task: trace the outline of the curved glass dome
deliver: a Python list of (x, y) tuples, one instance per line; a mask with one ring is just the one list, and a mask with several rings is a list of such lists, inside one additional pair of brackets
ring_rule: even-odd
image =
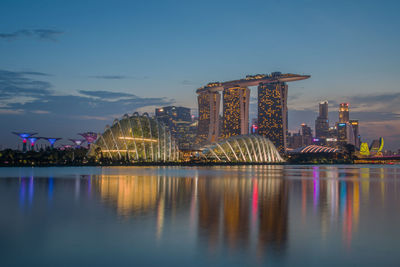
[(270, 140), (263, 136), (257, 135), (243, 135), (239, 136), (234, 136), (229, 138), (207, 146), (202, 151), (203, 156), (208, 160), (222, 162), (242, 162), (273, 163), (282, 162), (284, 161), (274, 145)]
[(107, 125), (103, 134), (99, 134), (97, 141), (90, 147), (89, 155), (96, 156), (100, 156), (114, 160), (144, 161), (153, 162), (166, 162), (177, 161), (179, 158), (179, 151), (175, 142), (169, 130), (165, 125), (153, 118), (150, 118), (146, 112), (141, 116), (136, 112), (131, 116), (125, 114), (121, 120), (115, 119), (111, 127)]

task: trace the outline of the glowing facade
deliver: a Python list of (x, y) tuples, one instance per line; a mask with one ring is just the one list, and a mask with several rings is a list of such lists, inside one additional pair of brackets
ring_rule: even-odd
[(223, 92), (223, 127), (222, 138), (229, 138), (230, 136), (243, 135), (248, 134), (249, 126), (248, 117), (249, 119), (249, 106), (250, 90), (245, 87), (234, 87), (230, 88), (225, 88)]
[(324, 101), (319, 103), (319, 115), (316, 120), (315, 123), (315, 128), (316, 138), (317, 138), (322, 142), (320, 143), (325, 143), (327, 137), (328, 139), (329, 135), (329, 128), (328, 109), (328, 101)]
[(257, 135), (245, 135), (243, 136), (234, 136), (229, 138), (207, 146), (204, 148), (202, 153), (206, 160), (221, 162), (244, 162), (253, 163), (257, 162), (260, 163), (275, 163), (284, 161), (272, 142), (263, 136)]
[[(262, 122), (258, 121), (259, 126), (264, 123), (263, 128), (261, 133), (276, 143), (280, 151), (284, 153), (286, 146), (287, 122), (287, 87), (286, 82), (308, 79), (310, 75), (287, 74), (283, 74), (279, 72), (275, 72), (271, 74), (265, 74), (249, 75), (243, 79), (224, 82), (216, 82), (210, 83), (203, 87), (199, 88), (196, 92), (198, 96), (199, 123), (198, 132), (198, 143), (202, 144), (217, 141), (219, 137), (219, 121), (220, 91), (224, 91), (224, 117), (221, 137), (225, 138), (239, 134), (248, 133), (248, 112), (249, 98), (247, 94), (249, 86), (259, 86), (261, 83), (261, 94), (259, 91), (259, 110), (266, 111), (261, 113)], [(274, 135), (269, 136), (270, 131), (266, 128), (276, 123), (279, 123), (279, 132), (273, 131)], [(269, 84), (274, 84), (269, 88), (274, 88), (279, 91), (265, 96)], [(267, 100), (268, 96), (274, 96), (272, 102)], [(268, 120), (267, 116), (276, 117), (274, 120)], [(268, 104), (273, 104), (273, 107), (267, 107)], [(273, 109), (278, 108), (278, 110)]]
[(203, 92), (198, 95), (199, 120), (198, 125), (198, 129), (197, 142), (201, 144), (207, 142), (214, 142), (218, 140), (219, 134), (219, 113), (221, 97), (218, 92)]
[(287, 121), (287, 98), (288, 88), (285, 83), (277, 82), (275, 83), (260, 84), (258, 87), (258, 134), (265, 136), (275, 145), (279, 152), (284, 153), (286, 149)]
[(291, 153), (299, 153), (303, 154), (308, 153), (337, 153), (341, 151), (335, 148), (322, 146), (316, 145), (310, 145), (308, 146), (302, 147), (291, 151)]
[(162, 123), (155, 119), (149, 117), (146, 112), (141, 116), (136, 112), (131, 116), (125, 114), (121, 120), (115, 119), (112, 126), (106, 126), (104, 133), (100, 135), (96, 142), (92, 144), (89, 151), (89, 155), (98, 156), (115, 160), (126, 160), (132, 162), (144, 161), (153, 162), (165, 162), (178, 161), (180, 155), (175, 141), (171, 136), (169, 129)]
[(349, 104), (347, 103), (341, 103), (339, 109), (339, 123), (345, 123), (349, 122)]

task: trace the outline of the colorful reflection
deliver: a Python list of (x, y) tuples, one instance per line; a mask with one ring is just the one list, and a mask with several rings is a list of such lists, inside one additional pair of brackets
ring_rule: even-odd
[[(60, 201), (100, 201), (100, 207), (112, 210), (116, 216), (126, 222), (136, 221), (138, 217), (149, 220), (149, 224), (154, 231), (154, 238), (161, 244), (171, 228), (177, 225), (184, 228), (189, 233), (186, 238), (191, 238), (211, 255), (225, 251), (229, 256), (247, 251), (258, 259), (267, 258), (269, 253), (278, 252), (282, 255), (288, 250), (290, 240), (300, 229), (308, 229), (312, 225), (312, 231), (319, 231), (322, 244), (336, 237), (350, 251), (363, 222), (361, 214), (368, 214), (368, 208), (374, 205), (389, 202), (386, 197), (398, 189), (387, 181), (398, 175), (389, 170), (380, 168), (344, 168), (328, 166), (302, 167), (291, 168), (280, 166), (247, 166), (245, 167), (233, 167), (217, 172), (199, 170), (189, 177), (175, 177), (166, 171), (144, 175), (114, 174), (77, 176), (73, 179), (63, 179), (55, 177), (43, 178), (36, 178), (32, 175), (18, 179), (18, 203), (22, 211), (26, 211), (25, 207), (33, 207), (41, 201), (53, 202)], [(57, 205), (47, 205), (50, 209)]]

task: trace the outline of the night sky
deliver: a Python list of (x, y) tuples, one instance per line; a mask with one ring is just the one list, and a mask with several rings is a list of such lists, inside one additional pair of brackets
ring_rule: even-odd
[[(35, 131), (41, 136), (77, 138), (76, 133), (87, 131), (102, 132), (106, 124), (111, 124), (113, 119), (134, 111), (154, 113), (154, 107), (169, 105), (181, 105), (189, 107), (197, 114), (196, 89), (212, 81), (224, 81), (242, 78), (248, 74), (279, 72), (312, 75), (308, 80), (289, 83), (289, 128), (296, 132), (303, 121), (313, 127), (319, 101), (329, 100), (331, 126), (338, 118), (338, 103), (350, 101), (350, 119), (359, 119), (363, 140), (368, 142), (381, 136), (385, 138), (387, 149), (400, 149), (400, 92), (398, 81), (400, 66), (399, 1), (340, 1), (302, 0), (227, 1), (209, 0), (195, 1), (86, 1), (35, 1), (1, 0), (0, 5), (0, 141), (2, 148), (15, 147), (19, 141), (10, 131)], [(252, 102), (250, 120), (256, 116), (255, 100)], [(256, 97), (256, 88), (251, 88), (252, 96)]]

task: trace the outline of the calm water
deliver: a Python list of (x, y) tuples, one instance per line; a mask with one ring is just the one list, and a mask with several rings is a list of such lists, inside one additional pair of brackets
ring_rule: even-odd
[(230, 266), (261, 265), (339, 265), (400, 266), (400, 166), (389, 166), (350, 165), (346, 166), (290, 166), (174, 167), (78, 168), (0, 168), (0, 266), (191, 266), (226, 265)]

